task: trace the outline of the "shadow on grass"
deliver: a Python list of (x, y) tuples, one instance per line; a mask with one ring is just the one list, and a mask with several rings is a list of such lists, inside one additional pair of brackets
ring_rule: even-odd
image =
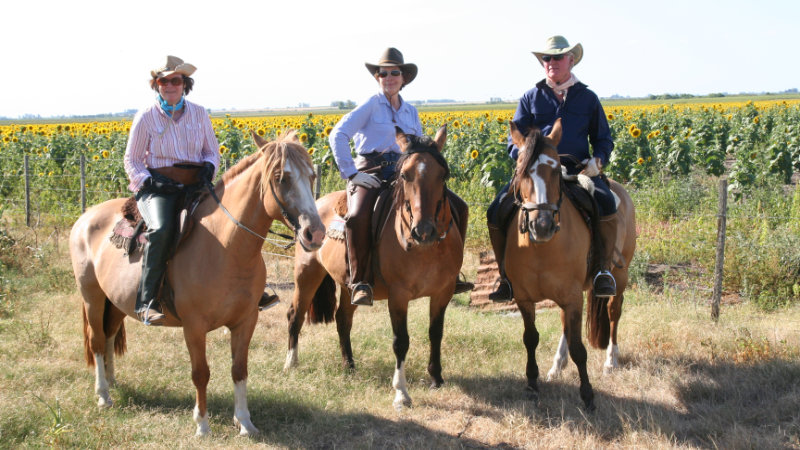
[[(729, 361), (713, 362), (677, 355), (673, 358), (629, 359), (621, 370), (648, 370), (650, 375), (667, 379), (663, 387), (629, 386), (630, 390), (644, 393), (621, 396), (598, 390), (599, 374), (589, 374), (594, 383), (596, 411), (590, 414), (583, 408), (574, 372), (567, 371), (564, 378), (549, 382), (540, 377), (538, 402), (534, 402), (526, 391), (525, 375), (492, 377), (455, 375), (445, 379), (446, 385), (455, 386), (474, 402), (450, 404), (451, 396), (423, 395), (411, 392), (418, 406), (436, 409), (444, 414), (457, 412), (491, 420), (500, 429), (507, 426), (508, 416), (524, 416), (535, 433), (566, 429), (608, 445), (629, 442), (635, 434), (645, 433), (645, 442), (708, 448), (766, 448), (797, 447), (800, 443), (800, 362), (778, 358), (742, 364)], [(488, 447), (484, 442), (457, 433), (433, 430), (418, 421), (404, 419), (402, 415), (387, 418), (320, 407), (320, 402), (306, 400), (304, 391), (295, 392), (275, 386), (268, 390), (250, 390), (248, 401), (254, 424), (263, 432), (252, 440), (272, 446), (298, 448), (375, 447), (429, 448)], [(188, 431), (195, 397), (183, 393), (148, 390), (141, 392), (134, 386), (122, 383), (116, 387), (122, 405), (131, 404), (170, 414), (185, 410)], [(233, 426), (233, 395), (209, 395), (208, 404), (212, 433), (235, 434)], [(361, 364), (352, 376), (377, 371), (388, 373), (393, 369), (386, 361), (373, 360), (368, 364)]]
[(470, 413), (500, 422), (505, 414), (525, 415), (538, 427), (556, 429), (564, 426), (591, 435), (608, 444), (623, 439), (636, 431), (645, 431), (668, 439), (672, 444), (720, 448), (779, 448), (800, 446), (800, 362), (773, 359), (749, 364), (726, 362), (691, 361), (685, 370), (663, 375), (671, 378), (668, 395), (676, 400), (677, 404), (617, 396), (595, 389), (596, 412), (586, 412), (579, 396), (577, 378), (572, 382), (561, 380), (546, 382), (540, 377), (538, 402), (534, 402), (525, 389), (527, 384), (524, 377), (454, 377), (445, 381), (458, 386), (481, 406), (470, 406)]
[[(479, 441), (429, 429), (413, 421), (400, 418), (392, 420), (365, 413), (344, 413), (322, 409), (297, 398), (287, 398), (286, 392), (276, 392), (259, 395), (251, 392), (247, 400), (254, 425), (262, 432), (250, 439), (254, 442), (274, 446), (295, 448), (490, 448)], [(186, 420), (190, 420), (195, 398), (177, 394), (153, 395), (140, 393), (131, 386), (118, 385), (116, 389), (121, 397), (121, 403), (127, 402), (150, 410), (173, 414), (177, 411), (186, 410)], [(227, 428), (232, 434), (238, 432), (233, 423), (233, 395), (208, 395), (208, 406), (212, 434), (218, 434)], [(193, 423), (186, 429), (194, 432)]]

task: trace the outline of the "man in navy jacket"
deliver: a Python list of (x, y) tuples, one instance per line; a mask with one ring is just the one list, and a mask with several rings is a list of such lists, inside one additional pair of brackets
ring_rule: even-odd
[[(553, 36), (547, 40), (545, 50), (533, 52), (545, 70), (545, 78), (521, 97), (513, 121), (522, 134), (526, 135), (532, 127), (540, 128), (545, 136), (549, 134), (556, 119), (561, 119), (562, 136), (558, 146), (559, 154), (571, 156), (562, 158), (561, 162), (569, 174), (583, 173), (591, 178), (595, 185), (595, 197), (600, 215), (600, 228), (606, 251), (604, 267), (594, 277), (593, 286), (594, 296), (609, 297), (616, 295), (616, 283), (610, 272), (611, 259), (618, 221), (614, 197), (604, 179), (600, 176), (601, 170), (608, 162), (614, 146), (605, 114), (596, 94), (572, 74), (572, 68), (582, 59), (583, 49), (581, 43), (571, 46), (563, 36)], [(508, 208), (501, 208), (501, 203), (514, 201), (507, 195), (509, 186), (505, 186), (487, 210), (487, 218), (492, 246), (498, 263), (500, 278), (497, 289), (489, 295), (493, 301), (509, 301), (512, 297), (512, 290), (505, 274), (504, 255), (506, 240), (505, 231), (499, 212)], [(508, 153), (516, 161), (519, 150), (509, 136)]]

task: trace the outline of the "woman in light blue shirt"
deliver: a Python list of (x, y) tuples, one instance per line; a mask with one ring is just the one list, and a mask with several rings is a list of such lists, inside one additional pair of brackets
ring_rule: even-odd
[[(372, 208), (382, 185), (393, 177), (396, 169), (395, 164), (400, 155), (400, 149), (396, 142), (396, 126), (407, 134), (422, 136), (422, 128), (418, 113), (415, 107), (405, 102), (399, 94), (400, 90), (414, 80), (418, 71), (416, 64), (405, 63), (401, 52), (394, 48), (387, 48), (377, 64), (365, 63), (367, 69), (379, 84), (379, 92), (342, 118), (332, 131), (329, 139), (341, 177), (347, 179), (348, 213), (346, 220), (346, 242), (352, 303), (358, 305), (372, 305), (372, 277), (370, 259), (372, 241), (371, 236)], [(451, 193), (450, 200), (457, 210), (462, 237), (466, 234), (467, 206), (457, 195)], [(471, 283), (459, 282), (456, 287), (456, 293), (471, 290)], [(354, 143), (357, 157), (353, 159), (350, 146), (351, 139)]]

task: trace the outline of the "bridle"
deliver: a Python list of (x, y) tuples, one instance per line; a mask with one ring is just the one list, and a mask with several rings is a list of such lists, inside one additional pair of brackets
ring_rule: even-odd
[(535, 211), (551, 211), (553, 214), (553, 219), (556, 223), (554, 232), (560, 231), (560, 209), (563, 199), (563, 188), (564, 182), (561, 170), (557, 170), (559, 191), (557, 203), (543, 203), (523, 202), (515, 201), (520, 208), (523, 220), (519, 220), (519, 230), (522, 235), (530, 231), (529, 225), (530, 219), (530, 214)]
[[(296, 237), (300, 227), (298, 219), (291, 217), (284, 203), (279, 199), (275, 193), (274, 181), (270, 178), (269, 189), (275, 202), (278, 206), (282, 215), (293, 228), (294, 236), (291, 236), (269, 230), (267, 232), (293, 241), (285, 246), (279, 245), (281, 247), (286, 249), (292, 246), (296, 240)], [(267, 238), (254, 231), (242, 223), (232, 215), (222, 203), (216, 194), (212, 183), (206, 180), (205, 185), (212, 197), (220, 208), (236, 226), (244, 230), (263, 241)]]
[[(443, 165), (446, 173), (443, 185), (441, 198), (437, 201), (436, 209), (434, 215), (434, 228), (438, 231), (438, 219), (439, 215), (443, 210), (445, 200), (447, 203), (447, 207), (450, 208), (451, 214), (449, 223), (444, 227), (444, 231), (437, 237), (435, 243), (439, 243), (445, 239), (454, 223), (454, 218), (452, 205), (447, 194), (447, 186), (446, 182), (449, 172), (446, 163), (443, 158), (436, 158), (432, 152), (418, 151), (413, 152), (414, 153), (429, 153), (439, 165)], [(408, 235), (413, 237), (413, 231), (412, 226), (414, 218), (409, 200), (405, 200), (403, 206), (408, 217), (407, 224), (405, 218), (401, 213), (401, 238), (406, 248), (411, 248), (406, 237), (406, 233), (402, 230), (404, 224), (408, 231)], [(398, 174), (403, 179), (402, 167), (397, 166)], [(403, 198), (405, 198), (405, 191), (403, 187)], [(399, 182), (396, 179), (394, 183)], [(395, 202), (398, 200), (396, 196)]]
[[(438, 231), (438, 224), (437, 219), (439, 215), (443, 210), (443, 205), (446, 200), (447, 205), (451, 212), (450, 220), (442, 233), (436, 238), (436, 243), (443, 241), (447, 236), (450, 229), (454, 223), (454, 216), (452, 213), (453, 209), (447, 194), (447, 187), (445, 182), (443, 189), (442, 196), (437, 203), (436, 210), (434, 214), (434, 226)], [(404, 207), (408, 216), (407, 227), (410, 229), (413, 222), (413, 215), (409, 200), (404, 200)], [(403, 239), (405, 242), (405, 233), (403, 233)], [(408, 233), (413, 235), (413, 230)], [(406, 222), (404, 220), (400, 223)]]

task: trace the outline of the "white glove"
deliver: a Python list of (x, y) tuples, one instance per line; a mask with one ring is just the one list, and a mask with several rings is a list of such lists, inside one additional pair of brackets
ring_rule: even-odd
[(357, 172), (350, 180), (353, 184), (367, 188), (371, 188), (372, 189), (380, 187), (381, 181), (374, 175), (362, 172)]
[(581, 174), (585, 175), (591, 178), (599, 175), (601, 171), (600, 163), (598, 158), (591, 158), (581, 161), (586, 166), (581, 172)]

